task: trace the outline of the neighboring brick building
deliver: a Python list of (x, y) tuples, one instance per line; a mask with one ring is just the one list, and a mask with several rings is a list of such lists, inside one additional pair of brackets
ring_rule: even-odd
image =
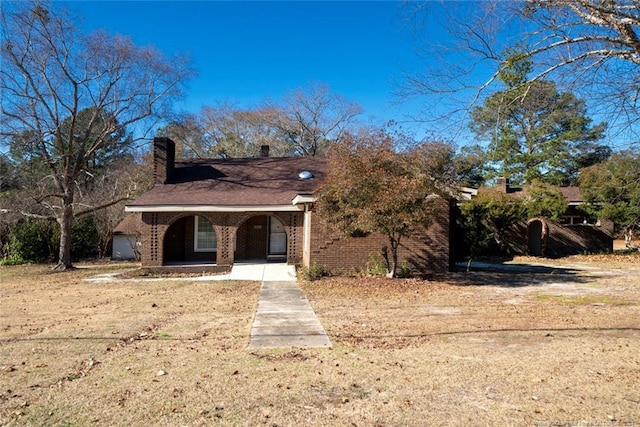
[(512, 245), (519, 253), (536, 256), (555, 257), (588, 253), (613, 253), (613, 245), (614, 223), (609, 220), (598, 220), (592, 221), (578, 208), (585, 202), (578, 187), (560, 187), (569, 207), (564, 215), (558, 220), (553, 220), (546, 218), (531, 218), (527, 221), (517, 224), (511, 231), (508, 237)]
[[(584, 203), (579, 187), (559, 187), (568, 204), (567, 212), (558, 220), (554, 220), (547, 218), (530, 218), (526, 221), (519, 222), (506, 233), (505, 240), (508, 247), (516, 254), (549, 257), (560, 257), (574, 254), (613, 252), (613, 241), (614, 223), (608, 220), (602, 220), (590, 221), (578, 207)], [(525, 194), (521, 189), (510, 186), (508, 178), (497, 178), (496, 189), (517, 198), (521, 197)]]
[[(175, 144), (169, 138), (155, 138), (154, 143), (154, 187), (126, 207), (126, 211), (142, 213), (142, 266), (151, 268), (192, 265), (212, 271), (227, 271), (236, 261), (270, 261), (321, 267), (330, 272), (337, 273), (356, 271), (364, 267), (372, 254), (378, 254), (387, 243), (383, 236), (374, 233), (363, 237), (344, 237), (326, 230), (314, 209), (314, 201), (326, 175), (327, 159), (315, 157), (268, 157), (268, 147), (263, 147), (262, 156), (256, 158), (175, 160)], [(411, 238), (404, 239), (399, 250), (399, 261), (405, 260), (412, 270), (425, 273), (447, 271), (450, 260), (449, 247), (450, 202), (441, 199), (441, 209), (427, 229), (415, 230)]]

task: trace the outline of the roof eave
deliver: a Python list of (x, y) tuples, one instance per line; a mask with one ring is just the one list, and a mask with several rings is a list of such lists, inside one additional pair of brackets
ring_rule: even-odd
[(143, 206), (135, 205), (131, 205), (125, 206), (125, 212), (149, 212), (153, 213), (166, 212), (249, 212), (288, 212), (303, 211), (305, 206), (288, 204), (286, 205), (236, 205), (230, 206), (208, 205), (147, 205)]
[(314, 203), (317, 199), (318, 198), (310, 194), (297, 194), (292, 201), (293, 206), (294, 205), (302, 205), (310, 203)]

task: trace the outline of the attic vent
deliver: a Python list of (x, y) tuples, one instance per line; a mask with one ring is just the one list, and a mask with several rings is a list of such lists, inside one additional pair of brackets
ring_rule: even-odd
[(301, 171), (298, 176), (299, 176), (299, 179), (303, 180), (307, 180), (313, 178), (314, 176), (312, 172), (308, 171)]

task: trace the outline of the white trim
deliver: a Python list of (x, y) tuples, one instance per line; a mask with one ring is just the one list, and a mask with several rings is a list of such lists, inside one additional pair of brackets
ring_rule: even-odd
[[(303, 263), (310, 258), (311, 248), (311, 210), (306, 209), (304, 213), (303, 220)], [(310, 267), (308, 264), (306, 267)]]
[(304, 211), (304, 205), (245, 205), (227, 206), (205, 205), (153, 205), (151, 206), (125, 206), (125, 212), (289, 212)]
[(316, 201), (316, 197), (312, 196), (313, 195), (298, 194), (292, 201), (293, 206), (294, 205), (298, 205), (306, 203), (312, 203)]

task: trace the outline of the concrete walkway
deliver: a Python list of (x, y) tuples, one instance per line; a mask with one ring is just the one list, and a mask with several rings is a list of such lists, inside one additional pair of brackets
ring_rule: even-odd
[[(298, 347), (305, 348), (331, 348), (332, 344), (304, 294), (296, 282), (296, 272), (294, 266), (283, 263), (236, 263), (229, 274), (193, 277), (188, 279), (194, 281), (216, 281), (220, 280), (257, 281), (262, 282), (258, 305), (251, 329), (249, 349)], [(123, 279), (118, 276), (123, 272), (113, 272), (94, 276), (85, 280), (95, 283), (106, 283), (121, 280), (148, 281), (185, 280), (184, 278)]]
[(329, 349), (332, 345), (327, 335), (302, 291), (295, 281), (264, 281), (261, 289), (257, 311), (252, 325), (249, 349), (266, 348), (300, 347), (307, 348), (317, 347)]

